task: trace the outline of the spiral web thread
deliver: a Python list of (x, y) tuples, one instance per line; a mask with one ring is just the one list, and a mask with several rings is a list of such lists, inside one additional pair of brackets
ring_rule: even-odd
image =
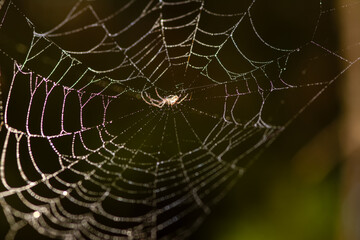
[[(8, 225), (7, 239), (16, 238), (18, 233), (29, 226), (38, 233), (52, 238), (73, 239), (182, 239), (190, 235), (211, 211), (211, 207), (225, 195), (258, 153), (272, 142), (281, 131), (334, 81), (359, 60), (346, 59), (339, 51), (332, 50), (317, 38), (327, 18), (336, 11), (328, 8), (320, 1), (316, 1), (317, 16), (312, 26), (312, 33), (308, 41), (293, 48), (278, 47), (266, 41), (258, 29), (252, 10), (257, 1), (248, 1), (245, 7), (234, 13), (215, 12), (206, 1), (148, 1), (133, 0), (103, 9), (101, 1), (82, 1), (74, 2), (60, 23), (45, 31), (38, 30), (36, 24), (12, 1), (2, 0), (0, 6), (0, 31), (2, 60), (2, 75), (0, 185), (0, 203)], [(306, 57), (312, 66), (307, 66), (310, 72), (326, 61), (341, 61), (346, 67), (325, 77), (315, 78), (308, 72), (292, 76), (287, 74), (289, 68), (296, 68), (295, 59), (311, 49), (315, 49)], [(180, 103), (160, 108), (146, 103), (151, 98), (161, 101), (155, 90), (163, 98), (172, 95), (186, 98)], [(252, 56), (242, 44), (251, 35), (254, 45), (267, 54)], [(289, 110), (294, 96), (306, 96)], [(356, 8), (359, 1), (342, 7)], [(5, 69), (10, 66), (12, 70), (10, 76)]]

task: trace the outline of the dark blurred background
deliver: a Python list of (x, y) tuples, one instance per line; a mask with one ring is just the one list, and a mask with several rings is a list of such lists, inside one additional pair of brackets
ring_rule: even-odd
[[(347, 228), (348, 219), (345, 209), (353, 209), (347, 194), (352, 187), (356, 186), (357, 178), (346, 177), (354, 173), (344, 171), (350, 168), (347, 164), (356, 164), (358, 144), (355, 139), (347, 140), (351, 134), (355, 134), (356, 121), (347, 119), (356, 119), (357, 99), (346, 100), (354, 94), (355, 87), (346, 82), (359, 76), (355, 70), (338, 75), (333, 83), (292, 122), (270, 147), (265, 149), (227, 196), (215, 207), (210, 215), (190, 239), (253, 240), (322, 240), (337, 239), (356, 240), (358, 235)], [(312, 5), (313, 0), (301, 1), (273, 0), (275, 1), (257, 0), (254, 9), (254, 18), (259, 21), (260, 29), (275, 46), (287, 48), (310, 40), (312, 32), (298, 23), (313, 22), (318, 13), (316, 8), (307, 10), (306, 6)], [(327, 30), (321, 30), (316, 38), (333, 53), (337, 53), (345, 57), (351, 51), (353, 61), (360, 55), (357, 47), (348, 47), (359, 43), (359, 38), (353, 35), (360, 31), (356, 29), (348, 30), (345, 26), (354, 25), (359, 11), (352, 11), (354, 18), (348, 19), (350, 15), (337, 6), (348, 6), (344, 9), (359, 9), (358, 4), (351, 5), (346, 1), (330, 0), (323, 4)], [(16, 1), (20, 8), (32, 15), (31, 20), (41, 28), (46, 28), (46, 22), (39, 21), (42, 14), (50, 15), (41, 6), (41, 1), (21, 1)], [(336, 69), (340, 72), (348, 66), (340, 62), (330, 61), (321, 66), (321, 71), (328, 69)], [(222, 6), (219, 10), (228, 9), (236, 9), (236, 1), (213, 2)], [(57, 8), (68, 8), (68, 4), (61, 1), (53, 1)], [(353, 144), (351, 148), (347, 148), (349, 142)], [(330, 81), (329, 75), (323, 81)], [(358, 69), (357, 65), (350, 69)], [(59, 17), (55, 12), (53, 17)], [(356, 159), (349, 162), (348, 159)], [(351, 220), (351, 224), (357, 224)], [(36, 15), (40, 16), (37, 20)]]

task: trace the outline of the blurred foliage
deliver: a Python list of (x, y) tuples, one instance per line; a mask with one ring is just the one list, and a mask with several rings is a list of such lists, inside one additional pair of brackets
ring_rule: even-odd
[[(341, 82), (335, 84), (299, 117), (288, 128), (260, 157), (249, 169), (245, 175), (228, 195), (214, 210), (210, 216), (191, 239), (230, 240), (324, 240), (338, 239), (341, 192), (342, 155), (339, 140), (339, 133), (340, 123), (337, 119), (340, 113), (338, 93)], [(313, 117), (320, 109), (324, 114), (315, 119)]]

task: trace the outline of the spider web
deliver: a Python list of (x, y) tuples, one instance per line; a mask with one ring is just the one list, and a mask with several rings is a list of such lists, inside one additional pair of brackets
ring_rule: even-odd
[[(1, 114), (0, 203), (9, 228), (5, 239), (15, 239), (28, 228), (48, 237), (66, 239), (180, 239), (188, 237), (210, 213), (212, 208), (231, 188), (259, 153), (265, 148), (313, 101), (335, 80), (358, 60), (347, 59), (326, 40), (331, 35), (326, 27), (336, 11), (321, 1), (303, 1), (307, 15), (300, 37), (293, 25), (283, 29), (275, 26), (270, 30), (278, 32), (273, 39), (262, 26), (263, 1), (233, 1), (228, 4), (197, 0), (171, 1), (65, 1), (61, 3), (34, 3), (33, 8), (49, 9), (49, 14), (39, 14), (22, 6), (24, 2), (1, 0), (0, 5), (0, 35), (2, 91)], [(142, 95), (161, 101), (156, 92), (164, 99), (173, 94), (185, 100), (170, 106), (157, 107), (145, 102)], [(333, 68), (340, 60), (346, 67), (342, 69)], [(356, 8), (359, 2), (343, 6)], [(295, 6), (285, 12), (296, 13)], [(50, 10), (57, 10), (52, 19)]]

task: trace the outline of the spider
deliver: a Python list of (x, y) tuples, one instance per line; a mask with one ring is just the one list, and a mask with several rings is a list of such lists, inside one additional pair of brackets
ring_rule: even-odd
[[(155, 91), (160, 100), (154, 99), (147, 93), (145, 91), (145, 97), (143, 93), (144, 92), (141, 92), (141, 96), (144, 101), (148, 104), (156, 107), (161, 108), (166, 104), (169, 106), (172, 106), (176, 104), (179, 104), (187, 98), (188, 94), (184, 95), (186, 96), (181, 97), (181, 93), (180, 95), (170, 95), (162, 98), (155, 87)], [(146, 95), (147, 99), (145, 98)]]

